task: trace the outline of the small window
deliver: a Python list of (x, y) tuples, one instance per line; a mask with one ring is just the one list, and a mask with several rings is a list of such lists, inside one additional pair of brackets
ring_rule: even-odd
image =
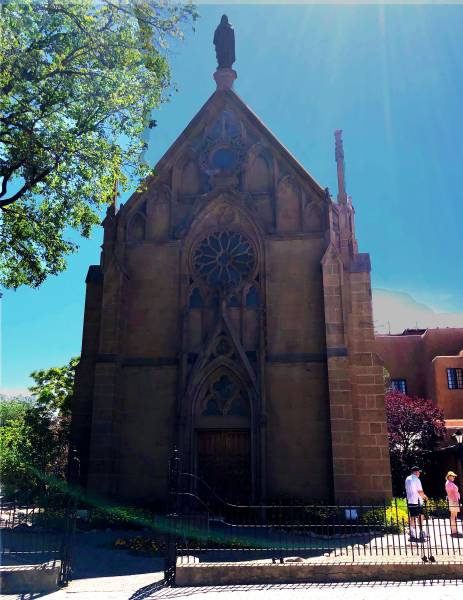
[(463, 369), (459, 368), (447, 368), (447, 373), (448, 389), (463, 389)]
[(407, 394), (407, 389), (406, 380), (404, 379), (391, 379), (391, 390), (400, 392), (404, 394)]

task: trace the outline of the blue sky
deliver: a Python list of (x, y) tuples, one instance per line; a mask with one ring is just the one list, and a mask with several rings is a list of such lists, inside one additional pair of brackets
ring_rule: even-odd
[[(231, 6), (199, 5), (201, 17), (194, 33), (188, 31), (185, 42), (176, 46), (171, 58), (174, 79), (179, 91), (155, 115), (159, 126), (152, 130), (147, 160), (154, 165), (214, 90), (215, 55), (212, 43), (213, 31), (225, 11), (235, 28), (238, 79), (234, 87), (240, 96), (317, 180), (336, 194), (333, 131), (343, 128), (348, 191), (356, 209), (356, 227), (360, 250), (371, 253), (376, 327), (381, 331), (399, 331), (406, 326), (463, 326), (463, 281), (461, 263), (461, 243), (463, 224), (463, 197), (461, 181), (463, 158), (463, 6), (333, 6), (235, 5)], [(37, 290), (4, 291), (2, 306), (2, 388), (7, 391), (27, 388), (31, 370), (62, 364), (80, 352), (85, 287), (84, 282), (88, 265), (98, 263), (102, 232), (98, 227), (89, 241), (82, 241), (80, 252), (70, 258), (67, 272), (50, 279)]]

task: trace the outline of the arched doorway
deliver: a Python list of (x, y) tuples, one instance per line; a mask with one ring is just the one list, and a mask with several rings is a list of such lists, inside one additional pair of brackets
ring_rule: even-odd
[(197, 474), (203, 479), (224, 499), (230, 501), (249, 502), (252, 494), (252, 454), (251, 431), (251, 405), (248, 391), (239, 378), (228, 368), (220, 368), (210, 375), (203, 386), (196, 405), (195, 426), (195, 464)]

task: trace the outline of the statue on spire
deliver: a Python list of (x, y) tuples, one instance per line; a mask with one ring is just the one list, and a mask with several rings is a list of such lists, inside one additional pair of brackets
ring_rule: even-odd
[(235, 43), (234, 30), (231, 24), (229, 23), (227, 15), (223, 15), (219, 24), (215, 31), (213, 41), (215, 48), (218, 66), (218, 69), (230, 69), (235, 61)]

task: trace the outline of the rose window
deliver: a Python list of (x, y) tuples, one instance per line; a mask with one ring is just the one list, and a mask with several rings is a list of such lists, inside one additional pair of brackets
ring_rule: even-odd
[(212, 233), (199, 243), (193, 253), (193, 266), (198, 275), (210, 286), (227, 290), (237, 287), (251, 276), (256, 264), (255, 251), (250, 241), (240, 233), (232, 231), (225, 231)]

